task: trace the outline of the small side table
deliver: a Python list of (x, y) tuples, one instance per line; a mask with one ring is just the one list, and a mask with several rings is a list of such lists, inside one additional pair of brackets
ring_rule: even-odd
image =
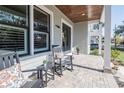
[[(47, 76), (51, 74), (48, 74), (48, 70), (52, 70), (52, 75), (54, 80), (54, 70), (55, 72), (54, 67), (51, 63), (50, 65), (50, 62), (48, 62), (46, 68), (43, 66), (45, 65), (41, 65), (36, 68), (40, 70), (38, 75), (40, 75), (38, 77), (42, 78), (42, 79), (44, 83), (44, 84), (42, 85), (47, 86), (47, 82), (48, 82)], [(45, 76), (45, 80), (44, 81), (43, 76)], [(43, 73), (44, 72), (46, 73)]]

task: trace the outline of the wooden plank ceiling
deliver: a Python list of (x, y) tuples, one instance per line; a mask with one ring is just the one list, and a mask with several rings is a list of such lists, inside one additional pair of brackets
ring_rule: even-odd
[(80, 22), (94, 20), (100, 19), (103, 7), (103, 5), (56, 5), (56, 7), (60, 10), (70, 19), (75, 23)]

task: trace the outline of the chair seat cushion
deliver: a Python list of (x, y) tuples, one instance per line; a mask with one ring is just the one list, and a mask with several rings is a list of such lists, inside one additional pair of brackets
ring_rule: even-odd
[(15, 88), (20, 87), (26, 83), (26, 81), (25, 81), (22, 73), (20, 68), (20, 64), (17, 64), (11, 67), (0, 71), (0, 88)]

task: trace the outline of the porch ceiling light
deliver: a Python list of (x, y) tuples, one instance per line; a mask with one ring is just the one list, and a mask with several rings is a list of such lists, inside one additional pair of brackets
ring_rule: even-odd
[(80, 15), (84, 16), (87, 14), (83, 13)]

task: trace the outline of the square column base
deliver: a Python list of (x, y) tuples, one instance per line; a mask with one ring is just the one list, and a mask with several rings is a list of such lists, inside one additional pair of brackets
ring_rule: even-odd
[(112, 69), (111, 68), (103, 67), (103, 72), (106, 73), (112, 73)]

